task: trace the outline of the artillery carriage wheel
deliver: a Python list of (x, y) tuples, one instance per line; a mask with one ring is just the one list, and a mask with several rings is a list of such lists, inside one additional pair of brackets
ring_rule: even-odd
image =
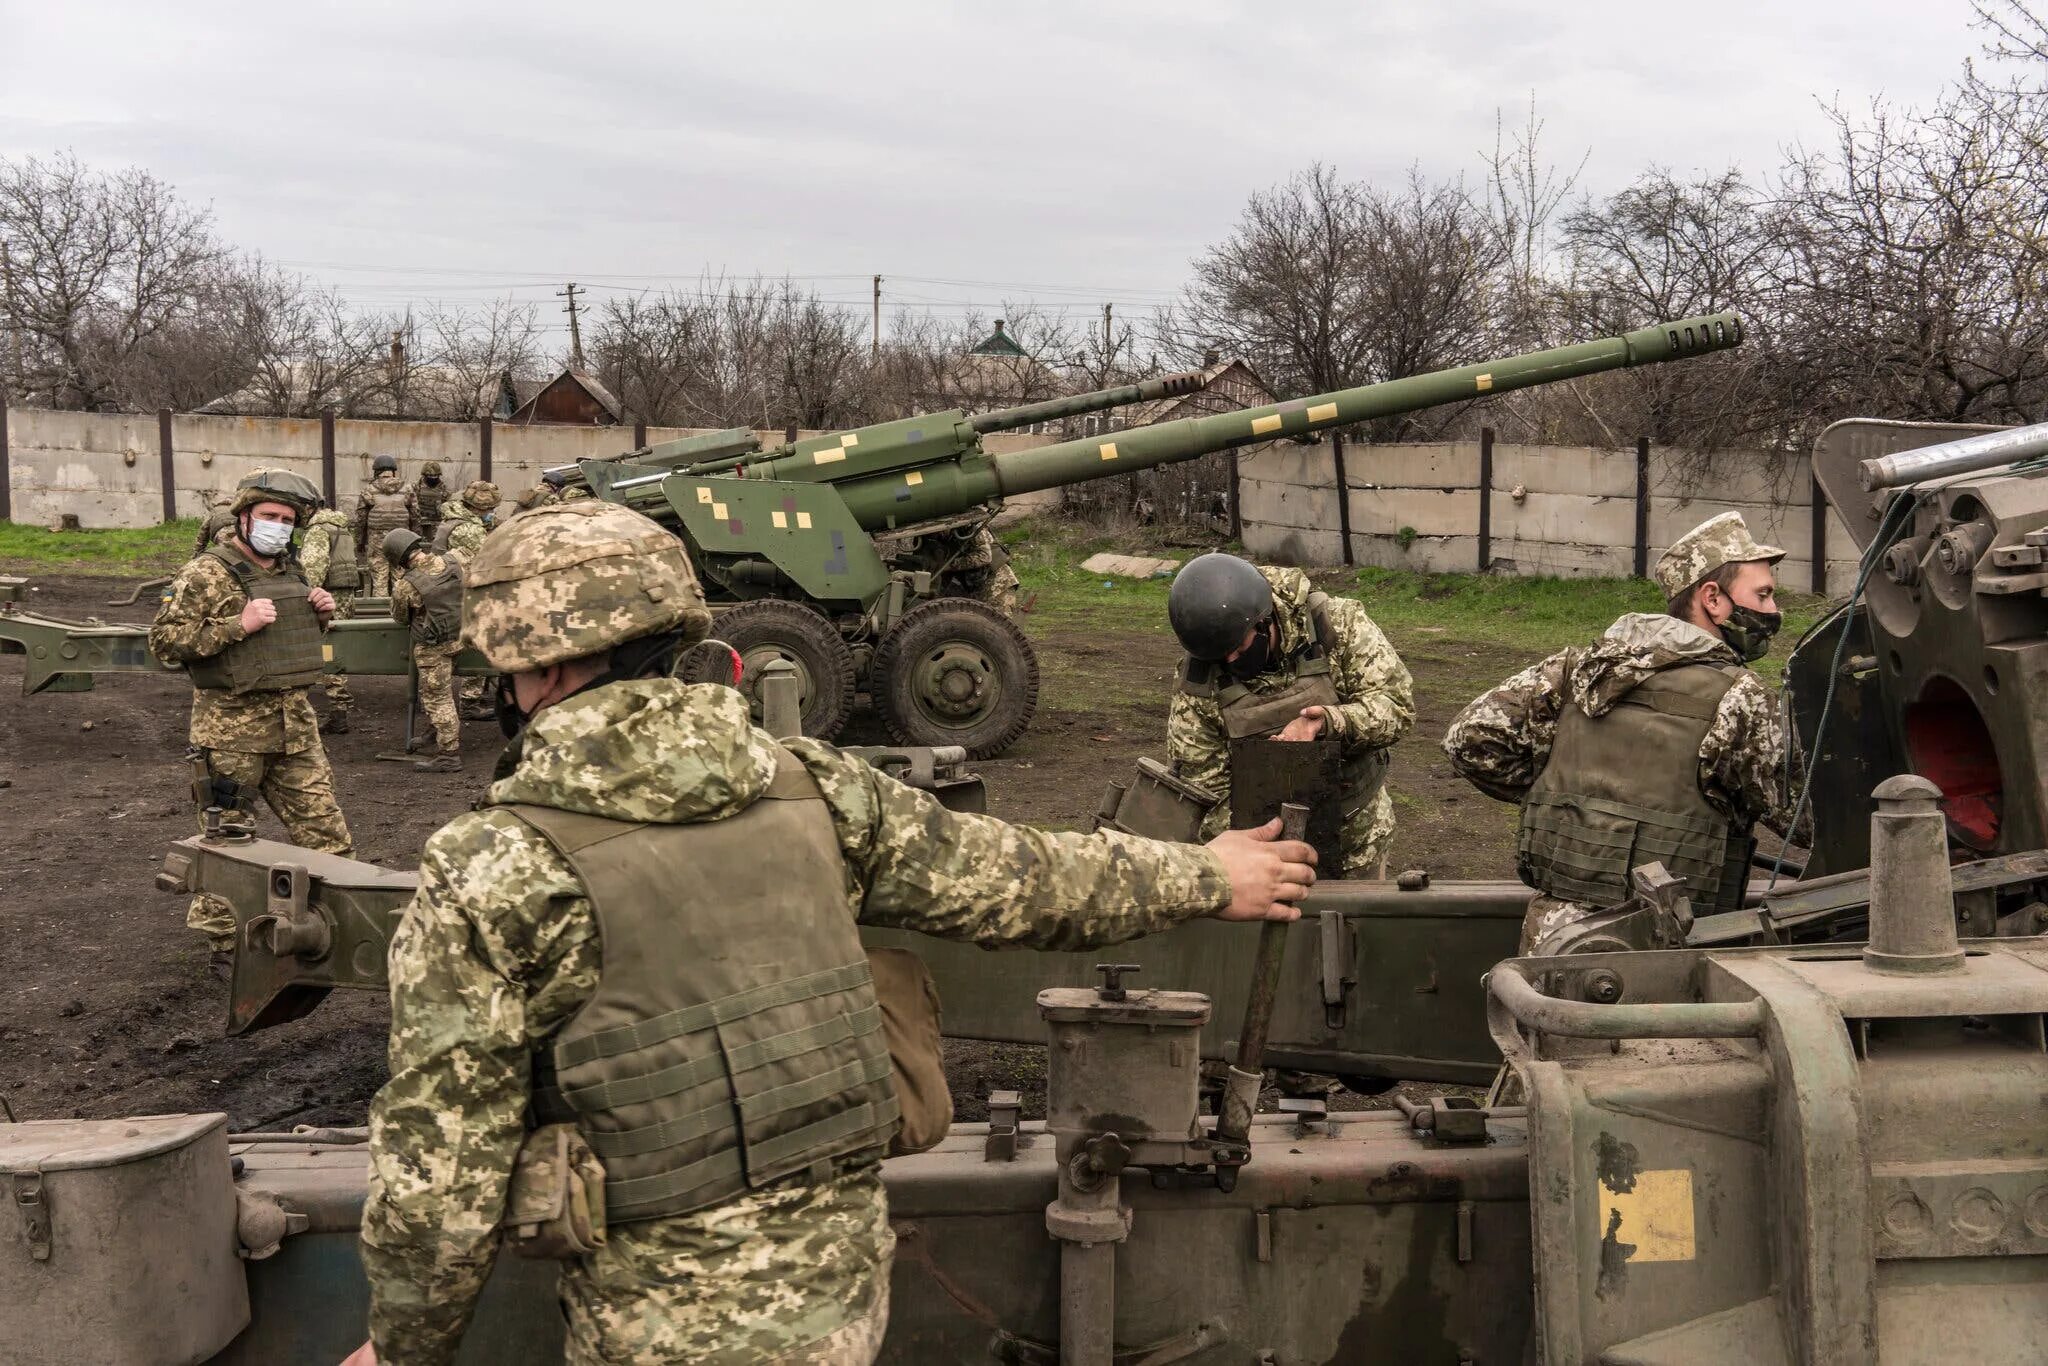
[(889, 733), (898, 743), (923, 746), (962, 746), (976, 759), (993, 757), (1009, 747), (1025, 731), (1035, 711), (1039, 679), (1035, 652), (1027, 639), (1000, 610), (979, 602), (955, 598), (926, 602), (904, 615), (879, 642), (871, 664), (869, 691)]
[[(832, 622), (811, 608), (778, 599), (762, 599), (738, 605), (716, 614), (711, 632), (737, 650), (742, 662), (741, 690), (747, 697), (757, 723), (761, 717), (757, 687), (764, 665), (779, 658), (796, 668), (803, 735), (829, 740), (836, 737), (850, 715), (855, 699), (856, 664), (850, 649)], [(690, 682), (724, 681), (727, 667), (723, 661), (695, 652), (684, 660), (683, 677)]]

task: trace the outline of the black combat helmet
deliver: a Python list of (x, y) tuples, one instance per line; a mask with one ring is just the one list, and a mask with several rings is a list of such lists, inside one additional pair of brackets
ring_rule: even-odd
[(423, 538), (415, 531), (403, 527), (390, 530), (382, 540), (382, 554), (393, 567), (403, 568), (410, 553), (424, 544)]
[(1211, 552), (1191, 560), (1176, 574), (1169, 593), (1169, 618), (1172, 629), (1189, 655), (1197, 660), (1220, 661), (1241, 647), (1251, 629), (1269, 616), (1273, 606), (1271, 587), (1258, 570), (1246, 561), (1227, 553)]
[(395, 456), (388, 454), (381, 454), (373, 457), (373, 475), (379, 475), (385, 472), (398, 472), (398, 463)]

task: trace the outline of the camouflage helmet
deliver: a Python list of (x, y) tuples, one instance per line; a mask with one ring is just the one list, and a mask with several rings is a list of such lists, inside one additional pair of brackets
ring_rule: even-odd
[(499, 671), (511, 674), (598, 654), (639, 637), (680, 628), (687, 644), (706, 637), (711, 617), (682, 542), (648, 518), (620, 505), (594, 499), (536, 508), (513, 519), (483, 542), (465, 571), (465, 638)]
[(276, 502), (292, 507), (302, 521), (323, 504), (319, 490), (305, 477), (289, 470), (267, 468), (258, 470), (239, 481), (236, 493), (228, 508), (235, 516), (261, 502)]
[(388, 531), (381, 542), (381, 548), (384, 558), (395, 567), (403, 568), (410, 553), (425, 543), (417, 532), (401, 527)]
[(441, 477), (443, 473), (442, 465), (436, 461), (427, 461), (421, 468), (421, 477), (437, 479)]
[(1748, 562), (1776, 563), (1786, 557), (1786, 550), (1754, 541), (1740, 512), (1728, 511), (1715, 516), (1679, 537), (1657, 561), (1653, 577), (1667, 599), (1675, 599), (1725, 565)]
[(1171, 627), (1189, 656), (1197, 660), (1222, 661), (1242, 646), (1249, 632), (1274, 611), (1271, 585), (1255, 567), (1239, 557), (1221, 552), (1211, 552), (1192, 559), (1178, 571), (1169, 590), (1168, 613)]
[(395, 456), (388, 454), (381, 454), (373, 457), (373, 477), (388, 472), (396, 472), (398, 468), (398, 462)]
[(480, 513), (490, 511), (496, 508), (501, 500), (500, 492), (495, 484), (487, 480), (479, 479), (473, 481), (465, 487), (461, 501), (472, 510)]

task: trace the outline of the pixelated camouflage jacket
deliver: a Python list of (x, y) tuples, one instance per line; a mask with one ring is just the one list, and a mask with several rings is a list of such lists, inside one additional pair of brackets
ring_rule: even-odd
[[(1330, 678), (1340, 704), (1326, 714), (1326, 733), (1342, 740), (1346, 753), (1392, 745), (1408, 733), (1414, 722), (1413, 683), (1405, 664), (1359, 602), (1332, 596), (1324, 613), (1334, 638), (1321, 642), (1331, 665)], [(1207, 839), (1227, 827), (1229, 815), (1228, 739), (1217, 699), (1176, 691), (1168, 713), (1168, 755), (1180, 775), (1218, 794), (1224, 799), (1205, 821), (1202, 833)], [(1307, 643), (1313, 629), (1308, 604), (1313, 585), (1299, 569), (1260, 566), (1274, 593), (1277, 620), (1276, 667), (1246, 684), (1254, 693), (1272, 692), (1289, 686), (1297, 679), (1292, 657)], [(1383, 787), (1375, 800), (1348, 820), (1343, 836), (1347, 869), (1378, 861), (1394, 826), (1391, 799)]]
[[(371, 1187), (363, 1221), (363, 1254), (372, 1289), (371, 1333), (384, 1360), (418, 1364), (450, 1360), (490, 1266), (509, 1173), (523, 1135), (531, 1055), (590, 999), (601, 967), (596, 921), (582, 887), (553, 847), (510, 813), (488, 806), (445, 825), (424, 847), (419, 886), (391, 945), (391, 1077), (371, 1107)], [(1222, 864), (1205, 850), (1117, 836), (1044, 833), (956, 812), (817, 741), (788, 743), (821, 787), (845, 857), (846, 904), (818, 910), (984, 944), (1066, 949), (1121, 941), (1223, 907), (1230, 895)], [(815, 1341), (864, 1313), (885, 1274), (892, 1243), (878, 1171), (869, 1167), (817, 1185), (778, 1184), (705, 1211), (614, 1227), (602, 1251), (564, 1266), (563, 1293), (576, 1346), (592, 1360), (748, 1363)], [(515, 768), (489, 791), (492, 803), (533, 802), (625, 820), (682, 822), (727, 816), (757, 798), (773, 774), (776, 741), (749, 724), (745, 702), (729, 689), (647, 679), (606, 685), (547, 708), (529, 725)], [(678, 886), (716, 887), (716, 870), (693, 869)]]
[[(1664, 669), (1699, 663), (1736, 666), (1741, 661), (1719, 636), (1668, 614), (1633, 613), (1622, 616), (1591, 646), (1565, 649), (1518, 673), (1470, 703), (1451, 724), (1441, 744), (1456, 771), (1482, 791), (1502, 801), (1520, 802), (1548, 762), (1562, 708), (1569, 702), (1591, 717), (1603, 715), (1642, 680)], [(1702, 795), (1743, 830), (1758, 821), (1784, 834), (1791, 816), (1783, 779), (1787, 740), (1775, 698), (1760, 678), (1746, 670), (1722, 699), (1698, 752), (1698, 776)]]
[[(147, 639), (151, 654), (165, 665), (182, 667), (217, 654), (248, 635), (238, 618), (248, 598), (230, 571), (209, 553), (188, 561), (166, 589)], [(317, 719), (307, 687), (252, 691), (237, 696), (225, 689), (194, 687), (188, 742), (209, 749), (254, 753), (298, 753), (318, 745)]]
[(306, 522), (299, 539), (299, 562), (301, 570), (308, 583), (315, 586), (323, 586), (329, 569), (332, 549), (330, 530), (337, 529), (344, 535), (351, 535), (348, 519), (332, 508), (321, 508)]
[(447, 549), (461, 560), (471, 556), (482, 544), (489, 529), (481, 515), (457, 499), (443, 506), (442, 524), (448, 526)]

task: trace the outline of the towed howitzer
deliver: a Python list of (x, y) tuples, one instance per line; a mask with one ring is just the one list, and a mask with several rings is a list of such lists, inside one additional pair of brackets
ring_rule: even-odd
[(982, 443), (986, 431), (1142, 396), (1144, 385), (973, 418), (953, 411), (762, 448), (750, 432), (691, 439), (618, 460), (582, 462), (590, 488), (662, 521), (684, 538), (711, 599), (729, 604), (718, 629), (756, 666), (762, 657), (785, 657), (800, 669), (805, 733), (830, 738), (845, 721), (858, 689), (872, 696), (890, 733), (907, 744), (959, 745), (978, 758), (998, 753), (1024, 731), (1036, 703), (1036, 664), (1028, 640), (1001, 612), (947, 595), (946, 575), (1005, 498), (1163, 466), (1258, 443), (1300, 438), (1386, 417), (1620, 368), (1686, 358), (1739, 345), (1742, 330), (1733, 314), (1719, 314), (1660, 324), (1615, 337), (1209, 416), (1187, 418), (1024, 449), (992, 451)]
[[(1198, 1100), (1195, 1037), (1232, 1006), (1108, 963), (1101, 983), (1037, 989), (1046, 955), (1017, 954), (1047, 1052), (1044, 1121), (1026, 1120), (1019, 1092), (991, 1094), (988, 1123), (960, 1124), (933, 1150), (881, 1163), (896, 1247), (883, 1365), (987, 1359), (1019, 1366), (1158, 1363), (1423, 1361), (1900, 1366), (2038, 1356), (2037, 1284), (2048, 1261), (2038, 1100), (2048, 1081), (2038, 1022), (2048, 1010), (2048, 940), (1958, 940), (1937, 788), (1908, 777), (1880, 786), (1868, 841), (1883, 871), (1867, 949), (1721, 948), (1510, 959), (1464, 987), (1485, 999), (1492, 1036), (1529, 1098), (1525, 1109), (1439, 1095), (1383, 1111), (1335, 1112), (1312, 1100), (1253, 1118), (1228, 1164)], [(41, 1359), (241, 1363), (337, 1359), (361, 1340), (368, 1293), (358, 1259), (368, 1168), (364, 1129), (228, 1134), (225, 1115), (0, 1125), (21, 1238), (0, 1266), (0, 1331)], [(501, 1255), (464, 1341), (463, 1361), (559, 1361), (563, 1324), (547, 1263)], [(1239, 956), (1255, 928), (1235, 925)]]

